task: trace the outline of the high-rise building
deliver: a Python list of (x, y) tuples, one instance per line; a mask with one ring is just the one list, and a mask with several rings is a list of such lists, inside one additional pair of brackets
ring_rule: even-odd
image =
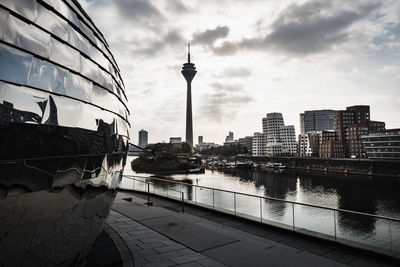
[(229, 132), (228, 136), (226, 136), (225, 141), (225, 143), (229, 142), (234, 141), (234, 133), (230, 131)]
[(190, 62), (190, 44), (188, 44), (188, 62), (183, 64), (182, 70), (181, 72), (185, 79), (187, 83), (187, 94), (186, 115), (186, 141), (192, 148), (193, 146), (193, 132), (192, 111), (191, 90), (191, 83), (197, 72), (194, 64)]
[(311, 131), (333, 130), (334, 128), (334, 117), (335, 111), (333, 110), (312, 110), (310, 111), (305, 111), (304, 113), (300, 113), (300, 126), (301, 134), (304, 134)]
[(203, 136), (198, 136), (198, 145), (202, 145), (203, 143)]
[(146, 130), (142, 129), (139, 131), (139, 135), (138, 146), (144, 148), (148, 143), (148, 132)]

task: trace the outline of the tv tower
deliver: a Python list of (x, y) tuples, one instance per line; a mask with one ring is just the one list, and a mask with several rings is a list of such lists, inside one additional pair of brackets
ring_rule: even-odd
[(187, 82), (187, 95), (186, 116), (186, 141), (192, 148), (193, 146), (193, 133), (192, 112), (191, 91), (191, 82), (196, 74), (197, 72), (194, 64), (190, 62), (190, 43), (188, 43), (188, 62), (183, 64), (182, 70), (181, 72)]

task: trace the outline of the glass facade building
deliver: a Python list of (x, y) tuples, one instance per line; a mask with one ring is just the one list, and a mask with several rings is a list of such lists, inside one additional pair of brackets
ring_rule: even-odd
[(300, 113), (300, 128), (301, 134), (304, 134), (309, 132), (312, 131), (333, 130), (334, 126), (333, 124), (335, 111), (333, 110), (314, 110), (310, 111), (305, 111), (304, 113)]
[(85, 265), (85, 258), (102, 229), (103, 221), (107, 216), (121, 178), (128, 148), (129, 132), (129, 113), (125, 91), (119, 68), (104, 37), (76, 0), (0, 0), (0, 199), (0, 237), (0, 265), (29, 266), (33, 257), (37, 265)]

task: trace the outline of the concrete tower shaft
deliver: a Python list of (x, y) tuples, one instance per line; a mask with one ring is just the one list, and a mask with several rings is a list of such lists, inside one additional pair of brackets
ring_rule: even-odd
[(188, 44), (188, 62), (183, 64), (182, 70), (181, 72), (185, 79), (187, 83), (187, 95), (186, 116), (186, 141), (192, 148), (193, 146), (193, 132), (192, 111), (191, 90), (191, 83), (197, 72), (194, 64), (190, 62), (190, 44)]

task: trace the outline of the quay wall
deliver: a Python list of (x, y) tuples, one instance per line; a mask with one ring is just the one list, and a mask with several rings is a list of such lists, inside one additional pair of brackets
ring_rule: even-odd
[(396, 177), (400, 178), (400, 161), (368, 160), (370, 159), (333, 159), (294, 157), (268, 157), (264, 156), (260, 157), (244, 156), (237, 156), (236, 161), (250, 160), (258, 164), (270, 162), (279, 162), (292, 169), (316, 171), (332, 172), (336, 172), (350, 174), (357, 174), (375, 176), (381, 176)]

